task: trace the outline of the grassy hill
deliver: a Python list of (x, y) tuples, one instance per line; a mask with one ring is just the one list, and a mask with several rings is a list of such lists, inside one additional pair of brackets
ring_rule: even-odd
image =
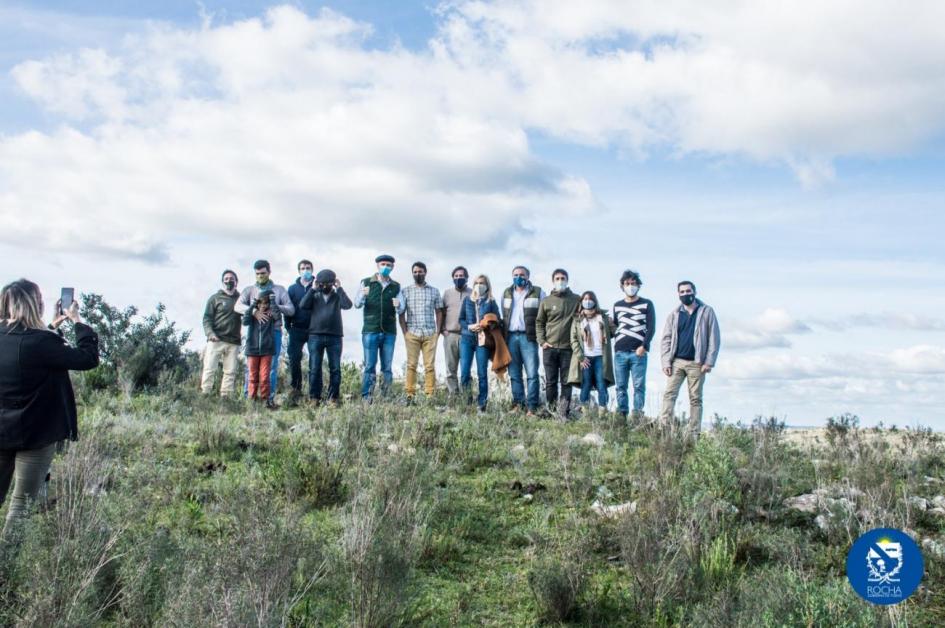
[[(667, 431), (627, 428), (611, 415), (590, 413), (569, 424), (510, 413), (498, 405), (483, 415), (438, 399), (411, 407), (395, 402), (325, 408), (302, 407), (269, 412), (237, 400), (222, 401), (181, 390), (132, 396), (89, 392), (81, 412), (81, 440), (54, 462), (48, 507), (25, 523), (20, 542), (0, 549), (0, 625), (143, 626), (475, 625), (527, 626), (539, 623), (614, 626), (808, 626), (945, 625), (945, 496), (945, 460), (940, 436), (927, 431), (899, 431), (893, 439), (843, 418), (826, 430), (823, 439), (802, 445), (791, 443), (775, 420), (737, 427), (720, 421), (692, 447)], [(879, 526), (908, 528), (923, 545), (927, 571), (921, 590), (903, 605), (888, 611), (862, 602), (846, 583), (844, 562), (849, 545), (862, 531)]]

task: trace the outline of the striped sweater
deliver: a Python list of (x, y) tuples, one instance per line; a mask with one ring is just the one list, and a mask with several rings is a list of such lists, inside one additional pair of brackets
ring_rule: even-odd
[(620, 352), (632, 352), (642, 345), (648, 353), (650, 349), (650, 344), (655, 332), (655, 311), (652, 301), (641, 297), (632, 303), (622, 299), (614, 304), (612, 311), (616, 327), (614, 350)]

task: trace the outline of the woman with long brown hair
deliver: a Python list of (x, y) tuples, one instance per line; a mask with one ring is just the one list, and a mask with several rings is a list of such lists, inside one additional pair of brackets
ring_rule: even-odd
[(471, 386), (471, 370), (473, 358), (476, 359), (478, 386), (477, 404), (480, 412), (485, 412), (488, 399), (488, 374), (489, 352), (485, 342), (485, 330), (481, 324), (487, 314), (493, 314), (499, 321), (501, 316), (500, 309), (493, 297), (490, 279), (485, 275), (478, 275), (474, 280), (472, 294), (463, 300), (459, 320), (461, 332), (460, 349), (460, 385), (470, 398)]
[[(0, 293), (0, 505), (4, 502), (12, 482), (14, 486), (3, 535), (7, 537), (15, 520), (25, 515), (28, 502), (36, 499), (58, 443), (67, 439), (76, 440), (78, 436), (75, 398), (68, 371), (93, 369), (99, 363), (98, 338), (94, 331), (80, 320), (77, 302), (65, 312), (60, 312), (48, 329), (42, 319), (44, 304), (40, 288), (31, 281), (21, 279), (5, 286)], [(56, 330), (67, 320), (73, 322), (78, 346), (70, 346)]]

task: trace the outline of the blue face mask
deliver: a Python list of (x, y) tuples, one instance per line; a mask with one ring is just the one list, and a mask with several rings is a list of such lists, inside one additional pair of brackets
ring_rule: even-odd
[(460, 290), (464, 289), (467, 283), (467, 279), (465, 278), (454, 278), (454, 284), (456, 288)]
[(302, 273), (301, 277), (303, 281), (307, 283), (312, 281), (313, 277), (313, 272), (308, 270), (307, 270)]
[(518, 276), (513, 276), (513, 285), (520, 288), (525, 286), (528, 280), (524, 277)]
[(379, 270), (380, 274), (384, 277), (388, 277), (391, 273), (392, 271), (392, 267), (386, 266), (382, 266)]

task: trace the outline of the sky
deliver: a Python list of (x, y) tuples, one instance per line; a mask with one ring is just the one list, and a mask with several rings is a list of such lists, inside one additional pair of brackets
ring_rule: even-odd
[[(676, 282), (690, 279), (719, 316), (723, 348), (705, 387), (705, 412), (747, 422), (758, 415), (779, 417), (792, 425), (816, 425), (847, 411), (866, 424), (945, 426), (945, 254), (940, 242), (945, 220), (945, 40), (939, 35), (945, 4), (918, 0), (905, 11), (895, 2), (687, 2), (515, 0), (431, 2), (190, 2), (182, 0), (6, 2), (0, 5), (0, 247), (7, 281), (24, 276), (39, 282), (51, 303), (62, 285), (149, 310), (161, 301), (181, 328), (194, 329), (192, 347), (202, 349), (201, 313), (224, 268), (235, 268), (245, 286), (257, 258), (269, 259), (277, 282), (289, 284), (302, 257), (335, 270), (349, 291), (374, 270), (373, 257), (388, 252), (399, 261), (393, 277), (407, 282), (412, 261), (427, 262), (430, 284), (444, 289), (456, 264), (488, 274), (497, 286), (509, 285), (514, 264), (529, 265), (535, 283), (549, 289), (552, 269), (566, 267), (574, 290), (594, 289), (607, 307), (620, 298), (618, 278), (625, 267), (639, 270), (660, 323), (677, 304)], [(345, 359), (360, 361), (360, 311), (345, 314)], [(654, 354), (648, 373), (647, 412), (656, 414), (665, 382)]]

